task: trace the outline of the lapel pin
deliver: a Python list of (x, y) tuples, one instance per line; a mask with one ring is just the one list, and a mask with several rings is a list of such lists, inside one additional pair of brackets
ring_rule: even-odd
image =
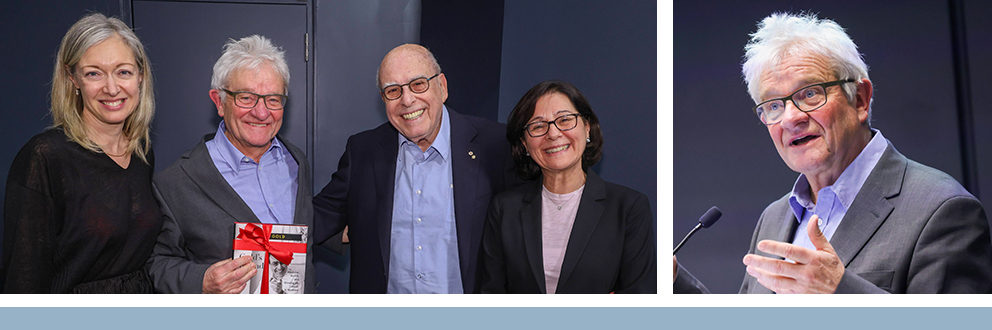
[(472, 159), (476, 159), (476, 157), (473, 152), (474, 151), (469, 151), (468, 154), (471, 158)]

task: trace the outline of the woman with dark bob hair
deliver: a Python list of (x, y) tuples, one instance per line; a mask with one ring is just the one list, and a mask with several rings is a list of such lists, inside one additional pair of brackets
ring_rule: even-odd
[(603, 142), (599, 121), (584, 96), (572, 84), (562, 81), (545, 81), (531, 88), (514, 107), (507, 121), (507, 135), (518, 174), (529, 182), (496, 196), (491, 203), (483, 236), (481, 283), (482, 293), (657, 293), (656, 246), (652, 213), (648, 199), (644, 194), (625, 187), (604, 181), (588, 168), (600, 160)]
[(32, 138), (18, 153), (9, 170), (4, 208), (4, 232), (1, 281), (4, 293), (153, 293), (153, 288), (145, 267), (161, 227), (161, 212), (151, 190), (154, 159), (149, 138), (149, 125), (154, 113), (152, 77), (144, 47), (133, 32), (121, 20), (94, 13), (81, 18), (66, 33), (56, 56), (50, 95), (53, 126)]

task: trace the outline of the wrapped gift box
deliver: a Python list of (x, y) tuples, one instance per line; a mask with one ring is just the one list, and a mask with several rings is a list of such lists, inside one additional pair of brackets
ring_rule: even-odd
[(304, 225), (286, 225), (236, 222), (234, 245), (234, 259), (246, 255), (251, 255), (258, 271), (241, 293), (246, 294), (302, 294), (305, 286), (306, 258), (306, 248), (308, 236), (308, 227)]

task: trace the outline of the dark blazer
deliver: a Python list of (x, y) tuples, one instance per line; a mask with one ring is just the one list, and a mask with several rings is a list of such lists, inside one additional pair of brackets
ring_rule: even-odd
[[(647, 196), (629, 188), (605, 182), (592, 171), (588, 171), (586, 183), (566, 249), (556, 293), (657, 293), (656, 243), (653, 214)], [(480, 275), (483, 293), (547, 293), (543, 264), (541, 178), (499, 195), (491, 202), (483, 242), (483, 271)]]
[[(395, 174), (398, 150), (398, 131), (388, 122), (374, 129), (362, 132), (349, 137), (345, 151), (331, 180), (313, 200), (316, 228), (316, 243), (326, 245), (335, 243), (330, 237), (349, 225), (348, 234), (351, 246), (351, 271), (349, 287), (351, 293), (386, 293), (389, 261)], [(450, 131), (454, 204), (460, 270), (464, 293), (478, 292), (475, 279), (486, 210), (492, 196), (517, 182), (513, 173), (509, 147), (505, 137), (505, 125), (480, 118), (458, 114), (448, 108)]]
[[(212, 133), (207, 135), (192, 149), (185, 152), (177, 161), (154, 177), (155, 194), (161, 206), (164, 217), (163, 226), (156, 245), (148, 264), (156, 292), (163, 293), (202, 293), (203, 276), (209, 266), (222, 260), (232, 258), (235, 222), (260, 222), (250, 208), (227, 182), (216, 168), (204, 143), (216, 135)], [(284, 140), (279, 139), (299, 164), (298, 187), (294, 223), (310, 226), (311, 238), (313, 234), (313, 210), (310, 202), (312, 194), (309, 164), (303, 151)], [(315, 271), (313, 265), (312, 239), (307, 241), (306, 275), (304, 293), (315, 293)]]

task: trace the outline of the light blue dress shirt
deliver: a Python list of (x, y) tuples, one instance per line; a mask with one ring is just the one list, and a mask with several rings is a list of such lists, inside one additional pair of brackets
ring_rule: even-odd
[[(249, 207), (262, 223), (277, 224), (293, 224), (298, 184), (297, 180), (299, 165), (290, 153), (280, 142), (278, 138), (274, 138), (270, 147), (260, 158), (258, 163), (246, 156), (229, 141), (224, 133), (227, 128), (222, 120), (213, 139), (205, 143), (214, 164), (223, 177)], [(237, 219), (246, 223), (249, 219)]]
[(828, 240), (832, 237), (866, 180), (887, 147), (888, 143), (880, 131), (873, 130), (874, 136), (852, 163), (843, 171), (834, 184), (820, 189), (815, 204), (812, 200), (809, 183), (805, 175), (800, 175), (794, 186), (789, 202), (799, 224), (794, 234), (793, 244), (814, 250), (816, 249), (810, 240), (806, 228), (813, 214), (818, 215), (821, 221), (818, 226)]
[(447, 110), (443, 107), (441, 125), (437, 136), (430, 147), (425, 152), (415, 143), (398, 134), (399, 144), (395, 176), (394, 197), (392, 219), (387, 293), (463, 293), (460, 271), (456, 227), (454, 213), (449, 119)]

